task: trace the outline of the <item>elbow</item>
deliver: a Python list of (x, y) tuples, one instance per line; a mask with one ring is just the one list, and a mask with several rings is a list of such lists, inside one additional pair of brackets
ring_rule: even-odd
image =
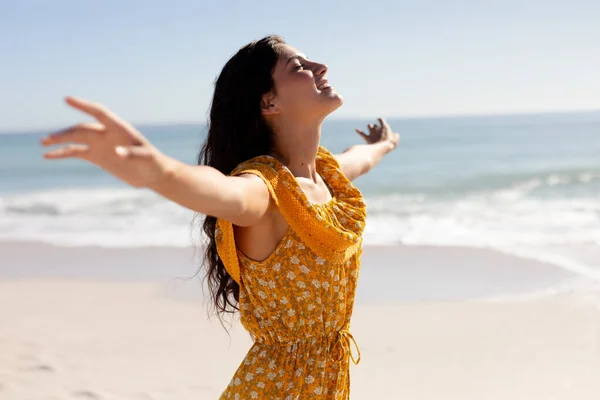
[(228, 212), (231, 221), (237, 225), (241, 225), (240, 223), (244, 218), (248, 211), (249, 207), (248, 200), (244, 194), (244, 190), (240, 187), (235, 187), (231, 193), (229, 201), (225, 201), (224, 204), (228, 208)]
[(227, 208), (228, 220), (237, 226), (244, 227), (248, 227), (256, 224), (257, 220), (259, 219), (254, 211), (253, 202), (249, 197), (242, 187), (239, 187), (234, 189), (234, 190), (229, 201), (224, 202)]

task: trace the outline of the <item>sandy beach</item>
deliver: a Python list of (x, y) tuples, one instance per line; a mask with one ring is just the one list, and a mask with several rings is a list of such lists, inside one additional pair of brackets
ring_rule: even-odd
[[(593, 290), (538, 296), (523, 295), (572, 278), (565, 272), (552, 266), (485, 250), (451, 248), (395, 247), (366, 247), (360, 291), (351, 328), (361, 350), (362, 361), (351, 369), (352, 399), (597, 399), (600, 388), (600, 294)], [(161, 248), (137, 249), (64, 248), (34, 243), (1, 243), (0, 254), (0, 398), (13, 400), (30, 399), (217, 399), (252, 343), (236, 320), (227, 335), (216, 318), (208, 319), (198, 280), (183, 281), (171, 278), (192, 275), (195, 271), (192, 249)], [(516, 293), (512, 299), (494, 300), (500, 293)], [(396, 293), (374, 294), (378, 286)]]
[[(0, 1), (0, 188), (0, 400), (212, 400), (226, 393), (231, 400), (313, 400), (319, 396), (359, 400), (600, 400), (600, 1), (450, 2), (367, 1), (363, 2), (304, 1), (293, 4), (255, 2)], [(231, 278), (248, 286), (240, 298), (246, 324), (263, 343), (254, 343), (235, 314), (222, 326), (204, 282), (203, 247), (217, 242), (220, 262), (212, 283), (228, 287), (221, 265), (227, 265)], [(269, 228), (283, 237), (265, 262), (235, 261), (237, 246), (255, 257), (268, 248), (246, 248), (267, 237)], [(235, 172), (262, 174), (269, 190), (268, 210), (258, 189), (228, 176)], [(203, 226), (207, 214), (246, 227), (231, 234), (228, 223)], [(360, 270), (356, 261), (357, 245), (362, 244)]]

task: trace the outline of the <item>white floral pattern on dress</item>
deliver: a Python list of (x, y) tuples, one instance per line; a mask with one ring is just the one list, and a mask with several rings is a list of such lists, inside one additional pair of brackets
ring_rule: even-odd
[[(263, 262), (253, 261), (238, 251), (241, 276), (239, 303), (242, 324), (256, 340), (220, 398), (225, 399), (321, 399), (325, 400), (349, 399), (349, 357), (338, 357), (338, 352), (345, 347), (340, 344), (340, 332), (347, 331), (351, 317), (360, 262), (361, 247), (345, 261), (336, 263), (323, 258), (311, 249), (295, 230), (290, 227), (271, 256)], [(349, 217), (353, 212), (352, 208), (343, 203), (347, 188), (342, 179), (338, 182), (334, 177), (340, 173), (333, 161), (328, 161), (319, 171), (334, 192), (335, 200), (318, 207), (317, 219), (337, 224), (341, 235), (348, 237), (348, 228), (361, 232), (365, 224), (356, 224)], [(297, 191), (299, 186), (287, 169), (281, 172), (282, 183), (288, 188)], [(301, 189), (298, 195), (302, 197)]]

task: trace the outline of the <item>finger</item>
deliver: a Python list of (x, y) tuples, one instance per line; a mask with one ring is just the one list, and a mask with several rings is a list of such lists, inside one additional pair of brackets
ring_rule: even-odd
[(375, 125), (373, 124), (368, 124), (368, 126), (369, 130), (373, 130), (375, 127)]
[(88, 144), (101, 133), (104, 132), (104, 125), (97, 123), (83, 123), (49, 135), (42, 139), (41, 143), (46, 146), (70, 142), (84, 144)]
[(121, 158), (151, 158), (154, 154), (151, 149), (141, 146), (117, 146), (115, 149), (115, 153)]
[(98, 120), (106, 125), (106, 123), (115, 121), (118, 119), (115, 114), (114, 114), (103, 105), (98, 103), (96, 103), (83, 99), (75, 97), (68, 96), (65, 100), (69, 105), (83, 112), (92, 116)]
[(44, 158), (49, 159), (79, 158), (85, 158), (89, 151), (89, 147), (85, 145), (81, 144), (71, 144), (51, 151), (44, 154)]
[(369, 136), (365, 133), (362, 131), (358, 129), (355, 129), (358, 134), (366, 141), (368, 141)]
[(378, 118), (378, 120), (380, 124), (382, 129), (385, 127), (383, 126), (387, 126), (387, 122), (381, 118)]

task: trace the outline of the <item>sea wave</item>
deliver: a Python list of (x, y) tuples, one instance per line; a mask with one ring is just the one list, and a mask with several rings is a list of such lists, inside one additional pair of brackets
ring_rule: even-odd
[[(568, 179), (563, 176), (552, 174), (542, 180), (538, 178), (513, 183), (509, 186), (491, 190), (476, 189), (458, 196), (437, 196), (421, 193), (366, 194), (368, 209), (368, 221), (365, 239), (367, 243), (388, 243), (483, 246), (516, 245), (600, 244), (600, 192), (589, 191), (584, 194), (540, 197), (535, 195), (535, 190), (541, 186), (548, 187), (571, 183), (576, 179), (580, 182), (596, 179), (595, 175), (588, 171)], [(75, 189), (59, 189), (0, 196), (0, 239), (41, 240), (63, 245), (88, 244), (107, 246), (140, 245), (189, 245), (189, 233), (198, 225), (191, 225), (194, 213), (169, 201), (150, 191), (127, 188), (79, 188)]]
[(200, 229), (193, 229), (194, 213), (169, 201), (150, 191), (130, 189), (95, 188), (93, 189), (59, 189), (0, 197), (0, 238), (8, 240), (41, 241), (63, 246), (81, 246), (92, 245), (105, 247), (186, 246), (201, 239), (199, 235), (194, 236), (194, 232)]
[[(574, 197), (564, 190), (560, 196), (537, 196), (536, 189), (576, 183), (589, 184), (600, 177), (591, 172), (582, 172), (577, 175), (566, 176), (555, 174), (514, 182), (507, 186), (491, 190), (476, 189), (458, 196), (437, 196), (421, 193), (366, 194), (368, 209), (367, 227), (364, 235), (366, 244), (391, 244), (481, 247), (497, 249), (525, 257), (538, 259), (558, 264), (577, 274), (600, 282), (600, 191), (579, 191)], [(153, 246), (185, 247), (203, 243), (200, 226), (201, 218), (194, 219), (194, 213), (169, 201), (150, 191), (125, 188), (94, 188), (90, 189), (60, 189), (0, 196), (0, 240), (42, 241), (62, 246), (140, 247)], [(581, 259), (582, 248), (593, 249), (595, 256)]]

